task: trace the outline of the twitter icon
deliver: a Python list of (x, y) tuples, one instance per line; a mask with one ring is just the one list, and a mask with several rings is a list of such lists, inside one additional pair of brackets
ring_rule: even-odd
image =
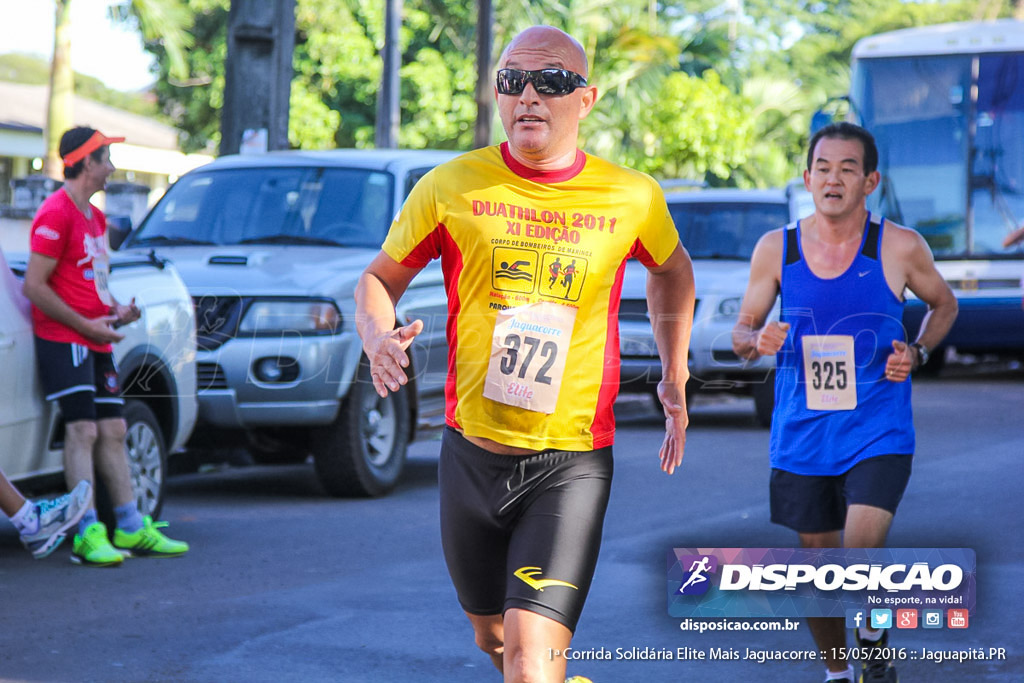
[(876, 629), (887, 629), (892, 627), (892, 611), (889, 609), (872, 609), (870, 615), (870, 620), (871, 628)]

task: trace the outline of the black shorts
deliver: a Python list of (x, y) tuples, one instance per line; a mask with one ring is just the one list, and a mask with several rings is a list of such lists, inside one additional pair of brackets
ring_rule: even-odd
[(442, 544), (448, 568), (463, 610), (473, 615), (497, 615), (516, 607), (554, 619), (574, 632), (592, 581), (597, 560), (613, 471), (611, 447), (586, 452), (548, 451), (532, 456), (511, 456), (495, 454), (475, 446), (456, 431), (447, 427), (442, 438), (439, 468), (440, 508)]
[(847, 508), (855, 503), (884, 509), (894, 514), (906, 488), (911, 473), (912, 455), (879, 455), (859, 462), (844, 474), (833, 476), (813, 476), (801, 475), (778, 469), (772, 469), (770, 484), (771, 522), (789, 527), (799, 533), (821, 533), (844, 529)]
[(117, 369), (111, 353), (96, 352), (82, 345), (65, 342), (55, 342), (35, 337), (35, 345), (38, 369), (46, 400), (57, 400), (66, 423), (84, 420), (92, 421), (123, 416), (124, 402), (121, 393)]

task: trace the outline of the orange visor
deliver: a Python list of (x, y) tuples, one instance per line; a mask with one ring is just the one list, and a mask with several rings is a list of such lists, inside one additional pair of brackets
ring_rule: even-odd
[(63, 157), (64, 167), (71, 167), (102, 146), (126, 141), (124, 137), (106, 137), (97, 130), (92, 136), (81, 145)]

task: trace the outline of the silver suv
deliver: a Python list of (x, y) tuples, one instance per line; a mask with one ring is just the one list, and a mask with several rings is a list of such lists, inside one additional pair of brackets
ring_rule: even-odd
[[(802, 184), (792, 183), (785, 189), (762, 190), (713, 189), (666, 193), (666, 198), (682, 242), (693, 259), (697, 302), (689, 352), (690, 382), (687, 387), (688, 396), (696, 391), (737, 393), (753, 396), (758, 420), (764, 426), (769, 426), (774, 402), (774, 357), (764, 357), (752, 362), (738, 358), (732, 350), (731, 335), (749, 277), (749, 261), (758, 239), (767, 231), (784, 226), (799, 217), (813, 212), (813, 205)], [(645, 294), (646, 271), (639, 263), (630, 260), (626, 266), (620, 309), (620, 351), (622, 359), (622, 392), (655, 391), (661, 371), (647, 310)]]
[[(403, 467), (407, 445), (412, 436), (418, 412), (417, 393), (405, 391), (381, 399), (373, 390), (354, 324), (354, 290), (358, 277), (378, 251), (393, 218), (418, 178), (456, 153), (400, 150), (340, 150), (319, 152), (279, 152), (250, 156), (226, 156), (185, 175), (169, 190), (121, 249), (128, 252), (150, 251), (171, 260), (179, 270), (195, 302), (200, 420), (192, 445), (242, 443), (259, 462), (294, 462), (312, 455), (322, 486), (332, 495), (381, 495), (395, 486)], [(443, 325), (431, 325), (417, 340), (413, 378), (419, 393), (443, 390), (445, 351)], [(425, 269), (412, 283), (402, 310), (432, 320), (445, 296), (439, 267)]]

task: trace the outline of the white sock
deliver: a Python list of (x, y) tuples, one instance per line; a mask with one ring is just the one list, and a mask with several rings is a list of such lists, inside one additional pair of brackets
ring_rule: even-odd
[(826, 683), (829, 681), (840, 681), (845, 680), (854, 681), (854, 670), (852, 665), (848, 665), (847, 669), (842, 672), (833, 672), (829, 670), (826, 670)]
[(858, 627), (858, 631), (861, 639), (871, 641), (876, 641), (880, 640), (883, 634), (883, 630), (879, 629), (875, 630), (863, 627)]
[(30, 534), (38, 531), (40, 522), (37, 508), (34, 502), (27, 499), (23, 506), (10, 519), (20, 534)]

